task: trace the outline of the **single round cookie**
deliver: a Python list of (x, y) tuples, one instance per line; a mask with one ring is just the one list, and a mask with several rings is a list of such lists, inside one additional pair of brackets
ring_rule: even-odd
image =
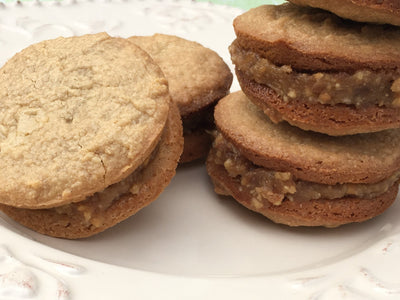
[(339, 1), (335, 0), (287, 0), (295, 4), (303, 6), (310, 6), (327, 10), (341, 17), (360, 22), (367, 22), (389, 24), (400, 26), (400, 2), (396, 0), (343, 0)]
[[(317, 9), (301, 7), (288, 3), (280, 6), (262, 6), (251, 10), (235, 19), (234, 25), (237, 38), (230, 47), (231, 56), (243, 91), (254, 101), (262, 106), (266, 113), (275, 121), (285, 120), (292, 124), (302, 128), (332, 135), (344, 135), (376, 131), (400, 127), (400, 28), (391, 26), (359, 24), (341, 19), (334, 15)], [(272, 89), (278, 97), (266, 97), (267, 89)], [(326, 111), (324, 118), (318, 116), (322, 110)], [(295, 110), (300, 112), (297, 119)]]
[[(275, 124), (241, 92), (236, 92), (220, 100), (215, 110), (215, 121), (219, 132), (216, 137), (207, 160), (207, 169), (216, 185), (216, 191), (221, 194), (230, 194), (239, 202), (251, 209), (259, 212), (276, 221), (295, 226), (300, 225), (311, 226), (335, 226), (351, 222), (357, 222), (371, 218), (386, 209), (395, 199), (400, 177), (399, 163), (400, 159), (400, 130), (389, 130), (379, 133), (361, 134), (352, 136), (334, 137), (313, 132), (308, 132), (284, 123)], [(336, 207), (329, 212), (329, 206)]]
[(184, 135), (185, 143), (184, 150), (180, 162), (188, 162), (200, 158), (205, 157), (210, 147), (211, 140), (204, 131), (213, 127), (212, 113), (212, 109), (216, 102), (227, 94), (232, 83), (233, 76), (229, 68), (219, 55), (212, 50), (205, 47), (198, 43), (175, 36), (160, 34), (156, 34), (152, 36), (134, 36), (127, 39), (136, 44), (150, 54), (163, 71), (168, 81), (170, 93), (173, 100), (178, 105), (183, 121)]
[(153, 152), (139, 168), (122, 181), (110, 186), (103, 191), (97, 193), (78, 203), (73, 203), (58, 207), (46, 209), (21, 209), (0, 204), (0, 209), (10, 217), (25, 226), (46, 235), (57, 237), (72, 239), (87, 237), (105, 230), (129, 217), (155, 200), (168, 184), (174, 175), (183, 146), (182, 127), (179, 112), (176, 106), (172, 103), (167, 122), (159, 143)]
[(145, 52), (125, 39), (113, 38), (104, 33), (78, 37), (62, 38), (46, 41), (30, 46), (14, 56), (0, 69), (0, 203), (21, 208), (46, 208), (83, 200), (88, 196), (120, 181), (137, 168), (152, 151), (158, 142), (166, 121), (170, 100), (167, 82), (161, 70)]

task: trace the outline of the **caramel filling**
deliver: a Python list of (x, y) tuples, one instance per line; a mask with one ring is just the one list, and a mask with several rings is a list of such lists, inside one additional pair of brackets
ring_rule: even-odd
[(98, 227), (102, 226), (104, 219), (104, 213), (112, 204), (123, 196), (129, 193), (133, 195), (139, 194), (141, 186), (135, 182), (141, 182), (138, 180), (142, 174), (142, 170), (153, 160), (157, 153), (159, 146), (157, 146), (150, 156), (132, 173), (123, 180), (110, 186), (103, 190), (94, 194), (83, 201), (77, 203), (73, 203), (57, 207), (50, 209), (59, 214), (75, 215), (80, 214), (82, 219), (87, 226), (92, 226)]
[(237, 179), (240, 183), (240, 190), (245, 190), (249, 191), (252, 198), (252, 204), (257, 208), (261, 207), (264, 200), (268, 201), (275, 205), (280, 205), (285, 198), (294, 201), (303, 201), (319, 199), (338, 199), (347, 196), (351, 196), (363, 198), (373, 198), (387, 191), (400, 177), (400, 170), (387, 179), (373, 184), (358, 184), (348, 183), (332, 185), (323, 184), (305, 181), (297, 179), (290, 172), (281, 172), (270, 170), (260, 166), (255, 165), (250, 161), (240, 154), (238, 150), (230, 143), (225, 140), (219, 132), (214, 142), (214, 162), (218, 165), (223, 166), (228, 173), (230, 177)]
[(279, 66), (275, 65), (266, 58), (260, 56), (252, 51), (246, 50), (240, 47), (236, 41), (230, 47), (231, 58), (236, 67), (248, 77), (260, 84), (267, 85), (282, 97), (284, 101), (289, 101), (292, 99), (298, 99), (312, 103), (319, 103), (331, 105), (339, 104), (354, 105), (357, 107), (365, 107), (373, 105), (392, 107), (400, 107), (400, 72), (391, 71), (379, 71), (361, 70), (357, 71), (353, 74), (343, 72), (331, 73), (305, 73), (297, 72), (287, 65)]

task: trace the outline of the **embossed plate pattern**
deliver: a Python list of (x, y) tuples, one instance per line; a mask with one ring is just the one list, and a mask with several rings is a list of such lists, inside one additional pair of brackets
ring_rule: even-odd
[[(0, 299), (63, 299), (302, 299), (400, 299), (400, 206), (398, 202), (384, 214), (369, 222), (340, 227), (336, 229), (310, 228), (289, 228), (273, 224), (264, 218), (245, 209), (228, 198), (216, 196), (202, 164), (193, 164), (178, 168), (178, 173), (170, 185), (157, 201), (128, 220), (113, 228), (92, 238), (76, 241), (60, 240), (37, 234), (0, 215)], [(178, 35), (201, 43), (215, 50), (229, 63), (228, 47), (234, 38), (232, 19), (242, 12), (238, 9), (206, 3), (181, 0), (69, 1), (58, 2), (29, 2), (0, 4), (0, 64), (28, 45), (44, 39), (104, 31), (117, 36), (147, 35), (159, 32)], [(238, 90), (236, 80), (231, 90)]]

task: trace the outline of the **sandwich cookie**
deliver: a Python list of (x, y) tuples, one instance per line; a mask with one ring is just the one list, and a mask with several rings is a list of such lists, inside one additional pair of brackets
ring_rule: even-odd
[(211, 137), (206, 131), (214, 128), (213, 115), (213, 109), (216, 102), (221, 98), (228, 94), (232, 82), (233, 76), (229, 68), (219, 55), (211, 50), (202, 46), (198, 43), (190, 41), (172, 35), (156, 34), (152, 36), (135, 36), (128, 39), (150, 54), (163, 71), (168, 81), (170, 93), (173, 100), (178, 106), (182, 117), (184, 132), (184, 150), (180, 161), (181, 163), (188, 162), (205, 157), (209, 150), (211, 143)]
[(400, 26), (400, 2), (397, 0), (383, 0), (379, 1), (375, 0), (343, 0), (339, 3), (335, 0), (287, 0), (295, 4), (303, 6), (309, 6), (326, 10), (331, 12), (341, 17), (360, 22), (368, 22), (386, 24), (391, 24)]
[(310, 8), (304, 8), (288, 3), (280, 6), (262, 6), (251, 10), (235, 19), (234, 26), (237, 38), (230, 47), (232, 60), (236, 67), (237, 75), (243, 91), (255, 103), (276, 123), (284, 120), (300, 128), (333, 135), (345, 135), (377, 131), (400, 127), (400, 27), (377, 25), (367, 25), (344, 20), (328, 12)]
[(126, 219), (155, 200), (168, 184), (174, 175), (183, 146), (182, 127), (179, 111), (174, 103), (169, 112), (169, 116), (160, 141), (156, 148), (146, 161), (131, 174), (123, 180), (108, 187), (104, 190), (88, 197), (83, 201), (46, 209), (22, 209), (0, 204), (0, 210), (19, 223), (40, 233), (51, 236), (72, 239), (88, 237), (100, 232)]
[(207, 170), (215, 185), (217, 194), (230, 195), (247, 208), (262, 214), (273, 221), (293, 226), (320, 226), (333, 227), (348, 223), (364, 221), (378, 215), (388, 208), (396, 198), (400, 173), (400, 130), (389, 130), (378, 133), (362, 134), (351, 136), (335, 137), (313, 132), (305, 131), (285, 123), (275, 124), (240, 91), (229, 95), (219, 102), (215, 110), (215, 120), (218, 132), (207, 160)]
[(0, 178), (4, 180), (0, 186), (0, 203), (16, 208), (37, 209), (53, 208), (81, 201), (125, 179), (147, 161), (159, 142), (167, 120), (171, 100), (169, 95), (167, 82), (162, 72), (147, 53), (125, 39), (113, 38), (104, 33), (78, 37), (62, 38), (42, 42), (26, 48), (9, 60), (0, 70), (0, 112)]

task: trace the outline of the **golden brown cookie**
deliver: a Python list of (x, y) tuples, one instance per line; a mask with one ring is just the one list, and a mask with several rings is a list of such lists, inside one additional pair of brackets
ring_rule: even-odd
[(387, 192), (378, 196), (372, 200), (352, 197), (346, 197), (332, 200), (324, 199), (305, 201), (301, 203), (293, 201), (284, 201), (279, 205), (275, 205), (268, 201), (253, 202), (251, 193), (246, 189), (241, 188), (240, 182), (228, 174), (221, 165), (217, 165), (212, 162), (212, 155), (210, 157), (211, 162), (207, 162), (207, 169), (215, 185), (225, 190), (216, 190), (217, 193), (223, 195), (230, 195), (235, 198), (238, 202), (247, 208), (261, 214), (276, 223), (283, 224), (290, 226), (314, 226), (335, 227), (349, 223), (366, 221), (384, 212), (395, 201), (398, 190), (398, 185), (394, 184)]
[(367, 25), (344, 20), (330, 13), (317, 9), (301, 7), (288, 3), (280, 6), (262, 6), (251, 10), (235, 19), (234, 25), (237, 38), (230, 47), (232, 60), (236, 66), (236, 71), (243, 91), (270, 116), (273, 121), (278, 122), (284, 120), (301, 128), (334, 135), (343, 135), (377, 131), (400, 127), (400, 27), (377, 25)]
[(352, 222), (359, 222), (373, 217), (384, 211), (394, 200), (397, 193), (400, 176), (400, 130), (389, 130), (378, 133), (362, 134), (351, 136), (335, 137), (302, 130), (284, 123), (275, 124), (241, 92), (236, 92), (220, 100), (215, 110), (215, 121), (219, 131), (207, 160), (207, 169), (216, 186), (216, 191), (221, 194), (229, 194), (248, 208), (263, 214), (274, 221), (294, 226), (336, 226)]
[(323, 0), (287, 0), (295, 4), (303, 6), (310, 6), (327, 10), (341, 17), (360, 22), (367, 22), (389, 24), (400, 26), (400, 2), (396, 0)]
[(213, 107), (217, 101), (228, 93), (231, 85), (233, 76), (229, 68), (219, 55), (215, 52), (195, 42), (174, 36), (161, 34), (156, 34), (152, 36), (138, 36), (130, 37), (129, 40), (139, 46), (151, 55), (163, 71), (168, 81), (171, 96), (179, 108), (183, 121), (185, 145), (183, 154), (180, 162), (188, 162), (200, 158), (205, 157), (210, 147), (211, 140), (204, 131), (213, 127), (212, 112)]
[(125, 39), (113, 38), (104, 33), (78, 37), (60, 38), (43, 42), (30, 46), (14, 56), (0, 69), (0, 203), (21, 208), (48, 208), (79, 201), (122, 180), (139, 167), (155, 148), (166, 122), (170, 101), (167, 82), (161, 70), (145, 52)]
[(71, 239), (87, 237), (100, 232), (114, 225), (131, 216), (157, 198), (157, 197), (169, 183), (175, 173), (178, 161), (183, 148), (182, 126), (178, 109), (173, 103), (169, 112), (169, 116), (160, 141), (156, 148), (148, 159), (136, 170), (125, 179), (89, 197), (83, 201), (49, 209), (21, 209), (0, 204), (0, 209), (10, 217), (27, 227), (46, 235)]

